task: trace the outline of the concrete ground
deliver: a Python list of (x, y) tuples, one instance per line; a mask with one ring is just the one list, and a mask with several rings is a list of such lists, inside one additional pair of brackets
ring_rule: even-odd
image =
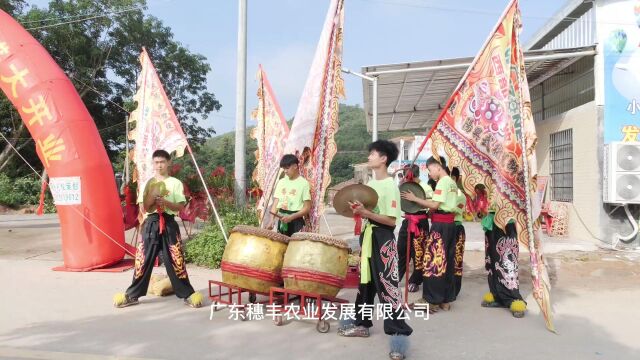
[[(0, 282), (3, 290), (0, 299), (0, 359), (130, 359), (134, 358), (179, 359), (387, 359), (388, 341), (382, 330), (382, 321), (376, 321), (369, 339), (349, 339), (336, 336), (336, 321), (327, 335), (318, 333), (313, 321), (295, 321), (278, 328), (269, 320), (241, 322), (228, 319), (229, 311), (225, 309), (211, 314), (209, 306), (198, 309), (187, 308), (177, 297), (144, 297), (138, 306), (115, 310), (110, 302), (113, 294), (124, 290), (130, 284), (132, 273), (71, 273), (50, 271), (52, 267), (61, 265), (59, 225), (56, 216), (0, 215)], [(468, 236), (463, 289), (451, 312), (432, 315), (429, 320), (413, 319), (408, 323), (414, 328), (408, 358), (416, 359), (640, 359), (640, 310), (637, 305), (640, 298), (640, 259), (638, 255), (597, 249), (594, 244), (575, 242), (565, 239), (553, 241), (546, 246), (549, 270), (553, 288), (551, 292), (557, 334), (548, 333), (532, 296), (526, 253), (521, 260), (521, 291), (529, 305), (527, 317), (515, 320), (506, 309), (482, 309), (479, 304), (486, 289), (479, 224), (470, 223), (466, 225)], [(189, 266), (189, 275), (195, 288), (207, 295), (208, 279), (220, 279), (220, 271)], [(327, 220), (334, 235), (349, 239), (352, 223), (328, 210)], [(354, 301), (355, 290), (343, 290), (338, 296)]]

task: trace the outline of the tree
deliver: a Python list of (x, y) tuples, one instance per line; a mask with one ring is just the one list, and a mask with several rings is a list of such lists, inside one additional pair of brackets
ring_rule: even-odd
[(6, 12), (10, 15), (13, 16), (20, 13), (26, 4), (27, 3), (23, 0), (0, 0), (0, 9), (1, 9)]
[[(138, 59), (142, 47), (147, 48), (183, 128), (191, 144), (201, 144), (214, 133), (214, 129), (201, 127), (197, 122), (222, 107), (213, 94), (207, 90), (206, 77), (211, 69), (204, 56), (191, 52), (174, 39), (171, 29), (163, 25), (159, 19), (144, 13), (146, 0), (78, 0), (70, 1), (54, 0), (45, 8), (31, 7), (27, 9), (22, 1), (0, 0), (0, 7), (14, 16), (39, 40), (66, 73), (74, 84), (97, 126), (112, 162), (121, 163), (124, 159), (122, 152), (125, 139), (125, 121), (129, 112), (135, 108), (132, 98), (136, 90), (136, 81), (140, 66)], [(0, 94), (0, 129), (13, 143), (36, 169), (42, 168), (35, 152), (34, 144), (15, 111), (4, 95)], [(12, 150), (5, 147), (0, 152), (0, 169), (15, 177), (24, 174), (29, 171), (21, 161), (15, 161)], [(70, 19), (80, 21), (63, 24)], [(106, 14), (97, 18), (95, 14)]]

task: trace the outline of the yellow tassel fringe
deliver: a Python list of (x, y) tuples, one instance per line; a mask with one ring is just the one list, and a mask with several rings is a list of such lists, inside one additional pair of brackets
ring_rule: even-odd
[(190, 297), (190, 301), (193, 305), (200, 306), (202, 305), (203, 301), (203, 297), (201, 293), (196, 291)]
[(126, 301), (126, 295), (123, 293), (118, 293), (113, 296), (113, 303), (116, 307), (117, 306), (124, 304)]
[(483, 295), (483, 301), (487, 303), (491, 303), (495, 302), (495, 299), (492, 293), (490, 292), (488, 292)]
[(513, 312), (522, 312), (526, 311), (527, 307), (525, 302), (521, 300), (515, 300), (517, 301), (513, 301), (510, 306), (510, 310)]

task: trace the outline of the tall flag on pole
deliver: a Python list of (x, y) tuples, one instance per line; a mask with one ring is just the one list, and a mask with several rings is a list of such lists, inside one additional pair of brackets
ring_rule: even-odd
[(464, 176), (464, 186), (466, 194), (475, 194), (475, 186), (479, 184), (486, 186), (491, 201), (496, 209), (495, 222), (502, 229), (513, 219), (516, 223), (519, 242), (529, 250), (532, 270), (533, 295), (540, 307), (548, 329), (554, 332), (549, 293), (550, 285), (542, 253), (538, 219), (541, 207), (535, 197), (537, 170), (535, 151), (537, 139), (532, 113), (522, 49), (520, 43), (521, 18), (517, 0), (512, 0), (488, 40), (460, 82), (421, 147), (425, 147), (427, 138), (432, 140), (432, 154), (439, 154), (442, 149), (447, 157), (449, 166), (459, 168)]
[(344, 0), (332, 0), (325, 20), (324, 25), (312, 64), (285, 148), (285, 153), (295, 153), (302, 159), (301, 168), (303, 176), (310, 182), (312, 207), (309, 216), (309, 231), (318, 232), (320, 217), (324, 209), (324, 194), (331, 180), (329, 169), (332, 160), (337, 150), (334, 136), (338, 128), (339, 97), (344, 97), (344, 84), (341, 76), (344, 14)]
[(267, 202), (269, 198), (268, 194), (273, 192), (277, 177), (279, 173), (279, 163), (281, 158), (284, 154), (284, 148), (289, 132), (289, 128), (266, 74), (260, 64), (257, 76), (259, 83), (257, 95), (258, 97), (258, 106), (252, 113), (252, 118), (257, 121), (257, 126), (252, 130), (251, 135), (257, 142), (257, 150), (255, 151), (256, 161), (256, 167), (253, 174), (253, 179), (266, 196), (262, 196), (258, 205), (258, 209), (265, 212), (268, 216)]
[(159, 148), (171, 153), (175, 151), (177, 157), (181, 157), (188, 145), (187, 140), (155, 69), (144, 47), (140, 56), (141, 70), (138, 80), (138, 90), (133, 99), (138, 102), (138, 107), (131, 114), (129, 121), (136, 122), (136, 128), (130, 132), (129, 139), (136, 141), (131, 157), (136, 165), (134, 176), (139, 185), (137, 190), (140, 194), (148, 180), (154, 176), (152, 157), (153, 152)]

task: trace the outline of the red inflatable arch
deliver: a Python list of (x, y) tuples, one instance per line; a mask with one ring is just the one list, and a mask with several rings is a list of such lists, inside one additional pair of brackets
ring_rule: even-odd
[(63, 256), (65, 268), (72, 271), (85, 271), (110, 265), (120, 261), (124, 255), (124, 228), (121, 209), (112, 168), (95, 124), (72, 83), (44, 48), (19, 24), (0, 9), (0, 87), (16, 108), (35, 142), (38, 155), (50, 177), (50, 188), (54, 195), (61, 226)]

